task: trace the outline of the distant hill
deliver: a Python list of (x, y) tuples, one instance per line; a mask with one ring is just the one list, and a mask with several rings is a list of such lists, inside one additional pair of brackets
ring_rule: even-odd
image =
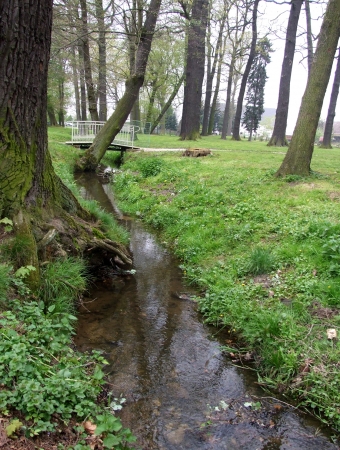
[(266, 108), (265, 106), (265, 110), (263, 114), (262, 115), (261, 119), (263, 119), (267, 117), (275, 117), (276, 112), (276, 108)]

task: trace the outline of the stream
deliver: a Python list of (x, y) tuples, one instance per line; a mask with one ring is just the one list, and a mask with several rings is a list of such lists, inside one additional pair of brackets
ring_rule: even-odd
[(196, 293), (184, 283), (178, 262), (140, 222), (124, 216), (117, 210), (110, 184), (104, 184), (94, 175), (83, 174), (77, 181), (83, 196), (97, 200), (104, 209), (114, 214), (128, 229), (131, 235), (130, 246), (135, 274), (109, 279), (106, 284), (94, 287), (89, 298), (80, 312), (75, 342), (79, 351), (102, 350), (109, 364), (107, 368), (108, 378), (113, 397), (125, 396), (127, 402), (119, 414), (125, 426), (129, 428), (137, 438), (136, 448), (147, 450), (211, 450), (257, 450), (295, 449), (300, 450), (325, 450), (338, 448), (331, 440), (331, 431), (321, 426), (320, 422), (266, 393), (256, 384), (257, 378), (252, 371), (236, 367), (228, 357), (221, 352), (220, 345), (226, 343), (228, 334), (204, 323), (195, 303), (189, 298)]

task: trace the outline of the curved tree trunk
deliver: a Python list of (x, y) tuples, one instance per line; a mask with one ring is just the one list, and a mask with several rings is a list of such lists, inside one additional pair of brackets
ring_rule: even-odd
[(208, 0), (194, 0), (192, 8), (191, 20), (189, 25), (186, 67), (186, 75), (184, 91), (184, 96), (180, 136), (182, 140), (196, 140), (200, 135), (200, 120), (202, 93), (202, 87), (204, 75), (205, 53), (205, 41), (208, 13)]
[(319, 119), (324, 97), (326, 91), (330, 76), (335, 53), (337, 48), (340, 34), (340, 4), (339, 0), (329, 0), (327, 8), (322, 25), (312, 67), (305, 92), (302, 101), (297, 122), (288, 151), (276, 176), (284, 176), (290, 174), (305, 176), (309, 175), (310, 171), (310, 165), (314, 148), (314, 141)]
[(248, 59), (241, 83), (235, 115), (233, 129), (233, 133), (232, 140), (241, 140), (240, 135), (240, 130), (242, 111), (243, 103), (246, 87), (248, 77), (254, 57), (255, 57), (257, 37), (257, 19), (258, 5), (260, 0), (255, 0), (253, 5), (252, 26), (252, 38), (249, 56)]
[(337, 60), (337, 65), (334, 77), (334, 80), (331, 94), (329, 107), (324, 130), (323, 141), (320, 147), (323, 148), (332, 148), (331, 143), (333, 127), (334, 120), (336, 113), (336, 108), (339, 91), (340, 79), (340, 47), (339, 52)]
[(278, 101), (273, 132), (270, 140), (267, 145), (270, 146), (284, 146), (288, 145), (286, 137), (286, 131), (289, 105), (290, 85), (293, 64), (295, 49), (297, 28), (302, 4), (304, 0), (292, 0), (286, 35), (286, 42), (282, 66)]
[(118, 103), (115, 111), (94, 139), (93, 143), (83, 156), (77, 163), (77, 169), (81, 171), (95, 171), (98, 165), (110, 144), (121, 129), (130, 113), (135, 102), (138, 97), (139, 91), (144, 82), (145, 71), (149, 54), (150, 53), (152, 40), (160, 8), (161, 0), (151, 0), (150, 4), (140, 38), (136, 58), (136, 68), (134, 73), (126, 82), (126, 86), (124, 94)]

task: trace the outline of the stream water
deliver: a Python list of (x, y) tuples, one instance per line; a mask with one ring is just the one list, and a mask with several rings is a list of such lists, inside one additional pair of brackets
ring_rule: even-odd
[(220, 346), (228, 338), (227, 334), (204, 324), (193, 302), (185, 296), (183, 300), (177, 295), (184, 292), (190, 295), (190, 290), (183, 282), (181, 272), (178, 267), (179, 262), (160, 245), (155, 237), (138, 222), (123, 216), (117, 211), (110, 185), (103, 185), (95, 176), (83, 175), (77, 180), (84, 196), (96, 199), (104, 209), (113, 213), (126, 225), (131, 235), (130, 248), (133, 255), (135, 274), (110, 279), (108, 285), (94, 288), (89, 301), (80, 313), (76, 341), (79, 350), (101, 349), (109, 363), (108, 369), (110, 388), (115, 398), (123, 394), (127, 401), (120, 415), (125, 426), (130, 428), (138, 439), (136, 447), (145, 450), (206, 450), (210, 449), (281, 450), (325, 450), (339, 448), (330, 441), (330, 431), (321, 427), (319, 422), (265, 393), (258, 387), (253, 371), (237, 368), (220, 350)]

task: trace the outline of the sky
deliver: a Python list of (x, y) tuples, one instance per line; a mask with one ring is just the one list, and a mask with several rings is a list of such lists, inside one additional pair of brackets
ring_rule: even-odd
[[(271, 62), (267, 67), (267, 74), (268, 78), (265, 90), (265, 107), (270, 108), (276, 108), (277, 104), (280, 78), (285, 42), (285, 31), (284, 29), (287, 24), (290, 5), (285, 5), (279, 6), (276, 4), (265, 2), (260, 2), (260, 8), (261, 14), (259, 18), (259, 30), (264, 29), (269, 26), (283, 38), (281, 39), (276, 38), (271, 34), (270, 39), (273, 44), (275, 51), (271, 56)], [(290, 93), (289, 111), (287, 129), (287, 134), (293, 133), (303, 95), (305, 90), (307, 79), (307, 64), (303, 54), (299, 51), (301, 47), (305, 42), (305, 34), (297, 40), (296, 52), (293, 65)], [(325, 7), (317, 3), (312, 5), (311, 11), (312, 17), (312, 32), (317, 35), (323, 19), (319, 18)], [(321, 119), (326, 119), (331, 91), (334, 77), (335, 63), (334, 64), (327, 92), (325, 97), (321, 114)], [(302, 32), (305, 27), (305, 14), (302, 6), (298, 32)], [(340, 121), (340, 102), (338, 102), (335, 121)]]

